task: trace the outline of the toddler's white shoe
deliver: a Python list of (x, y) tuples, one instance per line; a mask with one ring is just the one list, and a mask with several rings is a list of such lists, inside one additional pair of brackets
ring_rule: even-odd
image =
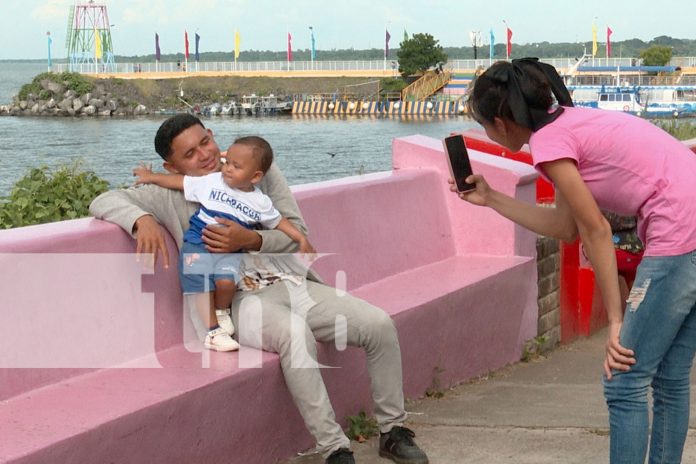
[(222, 327), (218, 327), (209, 331), (205, 339), (204, 344), (205, 348), (217, 351), (234, 351), (239, 349), (239, 344), (233, 339), (230, 336)]
[(217, 309), (215, 310), (217, 321), (219, 326), (225, 330), (231, 337), (235, 332), (235, 328), (232, 321), (229, 308), (225, 309)]

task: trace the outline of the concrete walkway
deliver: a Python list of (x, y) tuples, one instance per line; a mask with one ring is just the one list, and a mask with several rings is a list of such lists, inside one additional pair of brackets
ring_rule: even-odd
[[(608, 416), (602, 393), (601, 379), (605, 332), (559, 348), (536, 360), (507, 367), (488, 376), (446, 391), (441, 399), (430, 398), (409, 402), (406, 409), (410, 412), (408, 426), (416, 432), (417, 443), (428, 453), (431, 464), (448, 463), (487, 464), (583, 464), (608, 462)], [(377, 439), (373, 438), (364, 444), (352, 443), (357, 464), (385, 464), (392, 462), (377, 456)], [(683, 457), (683, 463), (696, 463), (696, 408), (692, 400), (691, 427)], [(317, 455), (291, 459), (284, 464), (318, 464), (323, 462)]]

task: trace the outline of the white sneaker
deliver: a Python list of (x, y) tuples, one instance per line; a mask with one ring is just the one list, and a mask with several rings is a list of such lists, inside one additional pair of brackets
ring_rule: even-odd
[(235, 332), (235, 328), (232, 321), (230, 314), (230, 308), (226, 309), (218, 309), (215, 311), (217, 320), (219, 326), (225, 330), (231, 337)]
[(239, 349), (239, 344), (234, 340), (230, 336), (221, 326), (217, 328), (209, 331), (205, 339), (204, 344), (205, 348), (217, 351), (234, 351)]

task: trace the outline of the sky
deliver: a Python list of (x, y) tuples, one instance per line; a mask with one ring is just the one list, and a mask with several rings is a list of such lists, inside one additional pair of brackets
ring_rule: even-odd
[[(443, 46), (471, 46), (470, 31), (480, 31), (484, 46), (489, 43), (489, 31), (493, 29), (497, 43), (505, 43), (505, 20), (513, 32), (512, 43), (592, 41), (592, 22), (597, 25), (599, 43), (605, 41), (607, 25), (613, 30), (612, 42), (638, 38), (646, 41), (661, 35), (684, 39), (696, 39), (693, 0), (479, 0), (188, 0), (95, 0), (95, 4), (107, 5), (115, 55), (153, 55), (155, 33), (159, 34), (162, 54), (184, 52), (184, 31), (188, 30), (192, 53), (194, 33), (201, 35), (200, 52), (234, 50), (234, 31), (239, 30), (242, 49), (285, 51), (288, 31), (293, 36), (292, 49), (311, 49), (311, 25), (316, 39), (317, 59), (321, 59), (321, 50), (384, 48), (385, 26), (391, 36), (390, 47), (397, 49), (405, 30), (409, 33), (430, 33)], [(0, 15), (3, 25), (0, 29), (0, 59), (41, 59), (47, 56), (46, 32), (50, 31), (53, 39), (52, 56), (58, 58), (66, 57), (65, 42), (69, 8), (76, 4), (86, 4), (88, 0), (0, 0)]]

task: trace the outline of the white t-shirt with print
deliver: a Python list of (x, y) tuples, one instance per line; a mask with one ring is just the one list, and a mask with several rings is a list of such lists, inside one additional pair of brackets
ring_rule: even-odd
[(249, 229), (254, 229), (260, 226), (266, 229), (275, 229), (282, 218), (279, 212), (273, 205), (272, 200), (257, 187), (252, 191), (248, 192), (229, 187), (223, 180), (222, 173), (217, 172), (201, 177), (184, 176), (184, 195), (186, 200), (200, 203), (200, 207), (190, 220), (190, 226), (184, 237), (185, 242), (202, 244), (201, 236), (203, 228), (210, 224), (217, 224), (216, 217), (220, 217), (232, 220)]

